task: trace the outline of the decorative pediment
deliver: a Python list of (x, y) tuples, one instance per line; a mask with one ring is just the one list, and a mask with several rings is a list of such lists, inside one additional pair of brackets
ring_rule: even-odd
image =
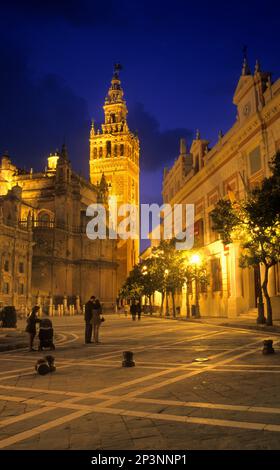
[(235, 105), (239, 105), (238, 104), (242, 98), (249, 90), (253, 85), (254, 83), (253, 78), (250, 74), (245, 76), (241, 76), (239, 80), (238, 84), (233, 97), (233, 102)]

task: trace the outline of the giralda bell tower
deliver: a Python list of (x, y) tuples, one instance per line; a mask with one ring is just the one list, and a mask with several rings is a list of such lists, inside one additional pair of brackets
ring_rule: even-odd
[[(121, 68), (120, 64), (114, 65), (114, 72), (110, 87), (107, 94), (103, 108), (104, 110), (104, 122), (101, 126), (101, 129), (95, 129), (94, 123), (92, 123), (90, 134), (90, 179), (93, 184), (99, 184), (103, 174), (109, 187), (109, 197), (114, 195), (117, 199), (118, 206), (122, 204), (134, 204), (139, 208), (139, 142), (138, 137), (129, 130), (127, 122), (127, 114), (128, 112), (119, 75)], [(134, 265), (138, 262), (139, 250), (139, 236), (138, 239), (118, 240), (118, 258), (119, 262), (118, 281), (118, 288), (122, 285), (127, 275)]]

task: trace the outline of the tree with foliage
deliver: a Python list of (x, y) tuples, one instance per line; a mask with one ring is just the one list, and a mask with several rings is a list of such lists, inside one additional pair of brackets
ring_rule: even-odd
[(143, 296), (149, 298), (150, 313), (152, 313), (153, 306), (152, 301), (153, 295), (155, 291), (159, 291), (162, 295), (161, 310), (161, 315), (163, 312), (164, 299), (171, 295), (172, 301), (172, 308), (173, 316), (176, 316), (175, 298), (176, 290), (181, 288), (185, 279), (185, 269), (182, 260), (182, 252), (176, 249), (175, 244), (175, 240), (162, 240), (158, 246), (153, 248), (151, 257), (143, 262), (136, 265), (130, 273), (119, 293), (120, 297), (130, 300), (137, 300)]
[[(217, 231), (220, 235), (222, 240), (225, 245), (232, 243), (232, 241), (241, 241), (241, 246), (245, 248), (246, 242), (248, 239), (248, 227), (245, 223), (247, 220), (242, 204), (237, 201), (233, 201), (222, 199), (217, 202), (215, 209), (211, 214), (213, 222), (213, 229)], [(246, 258), (240, 259), (240, 265), (243, 269), (247, 266), (252, 266), (257, 274), (258, 278), (260, 278), (260, 265), (259, 260), (252, 255), (250, 259)], [(261, 284), (257, 286), (258, 310), (258, 323), (265, 323), (263, 299)]]
[(194, 254), (193, 251), (187, 251), (185, 257), (185, 262), (184, 277), (186, 285), (186, 316), (190, 318), (189, 290), (189, 286), (195, 281), (196, 296), (196, 300), (197, 314), (199, 317), (199, 291), (201, 291), (202, 286), (207, 286), (209, 283), (209, 276), (207, 273), (207, 267), (205, 261), (201, 259), (199, 263), (195, 264), (191, 261)]
[(167, 247), (169, 242), (161, 241), (159, 245), (155, 247), (153, 247), (151, 257), (154, 261), (154, 264), (156, 268), (157, 274), (157, 285), (156, 290), (161, 293), (161, 297), (160, 316), (163, 316), (163, 311), (164, 301), (166, 297), (167, 293), (166, 276), (168, 272), (168, 260), (165, 254)]
[(213, 229), (219, 232), (224, 243), (229, 243), (233, 241), (239, 241), (243, 250), (240, 259), (240, 267), (245, 267), (262, 265), (264, 268), (264, 275), (261, 286), (266, 301), (267, 313), (266, 325), (273, 325), (271, 300), (268, 291), (268, 279), (269, 269), (280, 261), (280, 207), (279, 203), (280, 197), (280, 153), (277, 153), (270, 163), (272, 175), (262, 181), (260, 187), (248, 192), (246, 200), (239, 202), (232, 202), (228, 200), (220, 200), (211, 214), (213, 222)]
[(184, 281), (184, 266), (182, 262), (182, 252), (176, 249), (175, 240), (162, 240), (158, 246), (153, 249), (152, 256), (155, 261), (160, 278), (160, 279), (156, 289), (162, 293), (162, 298), (161, 313), (162, 313), (164, 298), (168, 298), (169, 293), (172, 299), (172, 313), (175, 318), (176, 314), (175, 297), (176, 290), (182, 288)]
[(143, 294), (143, 290), (142, 277), (141, 273), (137, 264), (137, 266), (133, 268), (119, 292), (119, 297), (128, 301), (136, 301), (140, 300)]
[(158, 268), (158, 264), (156, 258), (151, 257), (147, 259), (144, 263), (140, 264), (141, 268), (142, 279), (143, 289), (143, 295), (148, 298), (150, 314), (152, 314), (153, 310), (153, 295), (158, 288), (161, 282), (160, 270)]
[(159, 273), (156, 264), (155, 259), (149, 258), (143, 263), (139, 263), (132, 269), (127, 278), (121, 289), (119, 294), (121, 298), (124, 298), (130, 301), (140, 301), (143, 296), (148, 297), (149, 303), (150, 313), (152, 313), (153, 307), (152, 301), (152, 297), (160, 282)]

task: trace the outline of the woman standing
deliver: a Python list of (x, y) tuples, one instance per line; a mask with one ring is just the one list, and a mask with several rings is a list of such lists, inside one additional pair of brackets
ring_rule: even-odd
[(26, 332), (29, 334), (29, 352), (34, 351), (33, 345), (34, 339), (36, 335), (36, 323), (40, 323), (40, 319), (37, 318), (37, 313), (39, 312), (40, 308), (39, 306), (34, 306), (31, 313), (28, 317), (27, 320)]
[(99, 329), (102, 322), (103, 321), (104, 321), (102, 317), (101, 318), (102, 312), (102, 307), (100, 303), (99, 299), (96, 298), (93, 304), (93, 317), (92, 315), (93, 333), (94, 341), (96, 344), (100, 344), (99, 337)]

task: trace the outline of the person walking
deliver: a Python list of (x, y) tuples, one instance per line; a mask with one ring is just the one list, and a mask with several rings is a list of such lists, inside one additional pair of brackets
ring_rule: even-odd
[(27, 319), (27, 323), (26, 330), (25, 330), (29, 335), (29, 352), (32, 352), (36, 350), (33, 347), (34, 337), (35, 339), (36, 333), (36, 323), (40, 323), (40, 319), (38, 319), (37, 315), (40, 310), (40, 306), (34, 306), (31, 313), (30, 314)]
[(100, 344), (99, 337), (99, 331), (102, 320), (101, 313), (102, 315), (102, 307), (98, 298), (95, 298), (94, 302), (93, 303), (93, 312), (92, 319), (93, 335), (94, 341), (96, 344)]
[(132, 316), (132, 320), (135, 321), (136, 319), (137, 307), (135, 303), (135, 300), (133, 300), (130, 307), (130, 312)]
[(127, 317), (130, 310), (130, 308), (128, 304), (126, 303), (125, 302), (124, 309), (124, 313), (126, 317)]
[(138, 301), (137, 306), (136, 304), (138, 319), (138, 321), (141, 320), (141, 303), (142, 302)]
[(92, 343), (92, 331), (93, 327), (92, 323), (93, 315), (93, 306), (96, 298), (93, 294), (85, 306), (85, 317), (84, 315), (85, 323), (85, 344), (89, 344)]

